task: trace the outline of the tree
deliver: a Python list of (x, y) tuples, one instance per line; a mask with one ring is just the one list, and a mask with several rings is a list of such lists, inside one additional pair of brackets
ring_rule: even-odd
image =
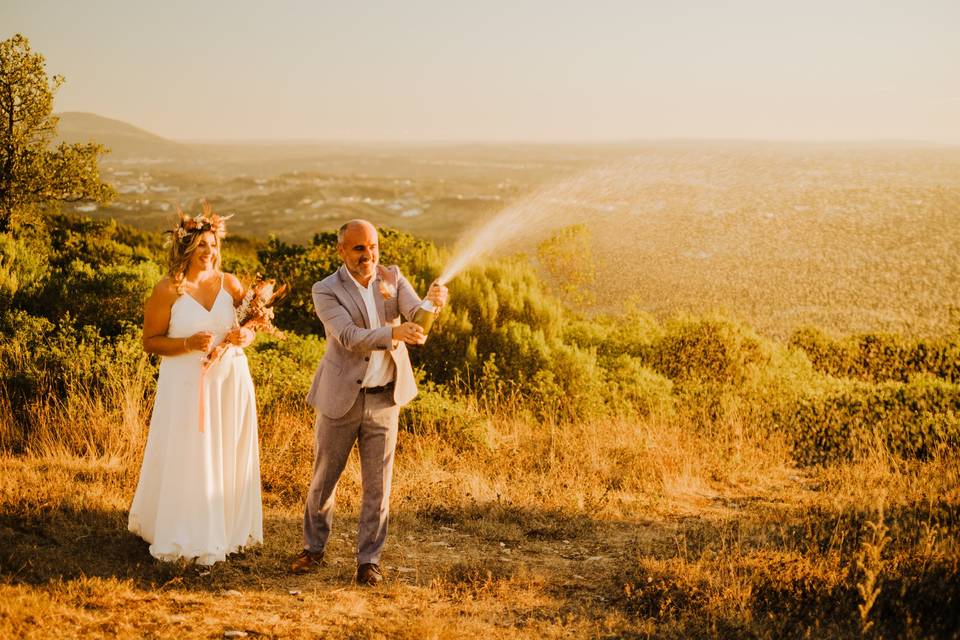
[(69, 202), (81, 200), (108, 201), (114, 194), (114, 190), (100, 179), (98, 157), (107, 151), (102, 145), (93, 143), (52, 145), (58, 119), (52, 115), (54, 94), (65, 79), (57, 74), (48, 79), (43, 55), (31, 52), (27, 37), (17, 34), (0, 43), (0, 233), (8, 231), (16, 217), (30, 208), (58, 202)]

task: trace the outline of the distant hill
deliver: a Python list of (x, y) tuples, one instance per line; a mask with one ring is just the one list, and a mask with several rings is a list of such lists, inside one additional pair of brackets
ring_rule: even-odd
[(76, 112), (65, 112), (56, 115), (61, 119), (58, 126), (58, 139), (70, 143), (96, 142), (104, 145), (112, 151), (106, 158), (107, 161), (128, 158), (159, 159), (173, 159), (182, 157), (195, 153), (191, 146), (169, 140), (124, 122), (90, 113)]

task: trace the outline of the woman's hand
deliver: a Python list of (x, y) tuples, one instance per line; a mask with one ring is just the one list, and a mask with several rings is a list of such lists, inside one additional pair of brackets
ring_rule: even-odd
[(241, 348), (244, 348), (252, 343), (255, 337), (255, 332), (247, 328), (239, 327), (231, 330), (225, 337), (225, 341)]
[(183, 341), (188, 351), (201, 351), (205, 353), (209, 352), (212, 346), (214, 335), (210, 332), (199, 332), (188, 337)]

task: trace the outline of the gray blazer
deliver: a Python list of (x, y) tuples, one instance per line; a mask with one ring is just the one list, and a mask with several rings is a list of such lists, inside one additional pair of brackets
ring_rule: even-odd
[(374, 284), (376, 304), (381, 325), (380, 329), (370, 329), (365, 305), (355, 284), (345, 266), (312, 286), (312, 295), (316, 313), (323, 324), (326, 335), (326, 351), (317, 369), (306, 401), (318, 411), (329, 418), (339, 418), (346, 414), (356, 401), (372, 350), (379, 349), (386, 350), (393, 359), (396, 372), (393, 401), (401, 406), (411, 401), (418, 392), (405, 342), (392, 340), (392, 327), (401, 323), (401, 315), (408, 320), (412, 318), (421, 300), (407, 280), (401, 275), (397, 266), (385, 267), (378, 265), (375, 280), (384, 282), (391, 294), (388, 300), (380, 293), (380, 282)]

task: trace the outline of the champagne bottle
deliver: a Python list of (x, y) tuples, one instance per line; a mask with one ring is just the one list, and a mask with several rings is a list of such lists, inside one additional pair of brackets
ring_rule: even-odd
[(416, 311), (412, 321), (418, 325), (423, 329), (424, 334), (428, 334), (439, 310), (430, 299), (424, 299)]

